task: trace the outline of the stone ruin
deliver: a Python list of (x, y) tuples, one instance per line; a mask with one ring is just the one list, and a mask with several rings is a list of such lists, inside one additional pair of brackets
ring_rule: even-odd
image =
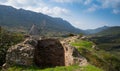
[(58, 40), (54, 39), (43, 39), (45, 40), (40, 40), (39, 39), (38, 44), (35, 50), (35, 58), (34, 56), (35, 60), (35, 64), (38, 66), (43, 67), (47, 67), (52, 66), (50, 67), (59, 66), (64, 66), (65, 65), (65, 61), (64, 63), (65, 59), (64, 52), (65, 54), (64, 49), (62, 45)]
[(27, 39), (23, 42), (11, 47), (11, 48), (8, 49), (6, 57), (6, 62), (3, 66), (3, 69), (5, 69), (12, 65), (17, 64), (17, 65), (21, 65), (30, 66), (35, 65), (39, 67), (48, 67), (63, 66), (67, 66), (77, 64), (81, 66), (85, 65), (87, 64), (87, 60), (83, 57), (80, 54), (77, 50), (77, 49), (71, 46), (67, 43), (63, 41), (61, 41), (57, 39), (43, 39), (37, 40), (30, 38)]

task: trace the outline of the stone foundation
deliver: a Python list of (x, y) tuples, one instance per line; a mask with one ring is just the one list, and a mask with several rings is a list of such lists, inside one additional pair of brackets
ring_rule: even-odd
[(67, 66), (76, 64), (81, 65), (79, 66), (85, 65), (87, 64), (87, 60), (83, 57), (80, 54), (77, 50), (77, 49), (71, 46), (66, 42), (64, 41), (60, 41), (57, 39), (45, 39), (37, 40), (29, 38), (30, 39), (27, 39), (23, 42), (14, 46), (13, 46), (10, 48), (9, 49), (6, 56), (6, 62), (4, 66), (5, 68), (5, 65), (10, 65), (14, 64), (21, 65), (30, 66), (34, 64), (38, 66), (39, 67), (48, 67), (63, 66)]

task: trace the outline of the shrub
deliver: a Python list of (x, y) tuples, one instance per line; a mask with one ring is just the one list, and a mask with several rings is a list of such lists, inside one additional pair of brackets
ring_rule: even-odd
[(9, 47), (16, 44), (20, 42), (24, 39), (22, 34), (18, 33), (12, 33), (7, 31), (3, 29), (0, 29), (0, 66), (3, 65), (4, 61), (5, 62), (6, 53)]

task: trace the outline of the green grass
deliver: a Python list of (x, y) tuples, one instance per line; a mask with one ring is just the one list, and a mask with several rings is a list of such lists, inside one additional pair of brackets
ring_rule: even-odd
[(103, 71), (103, 70), (99, 68), (92, 65), (90, 65), (83, 67), (83, 70), (81, 71)]
[[(118, 52), (118, 57), (117, 57), (113, 54), (111, 54), (111, 53), (101, 49), (97, 50), (91, 47), (95, 44), (89, 41), (77, 39), (77, 41), (71, 43), (71, 45), (76, 47), (82, 56), (86, 58), (90, 64), (91, 64), (97, 67), (104, 69), (106, 71), (120, 71), (120, 65), (119, 54)], [(98, 45), (97, 47), (99, 48)], [(106, 47), (108, 48), (107, 45)], [(88, 66), (87, 68), (89, 69)], [(91, 67), (89, 68), (92, 69)], [(87, 71), (86, 69), (85, 71)], [(92, 71), (94, 70), (90, 70)], [(94, 71), (96, 71), (95, 69)]]
[(101, 55), (101, 52), (104, 52), (100, 50), (98, 51), (97, 51), (93, 48), (91, 47), (95, 44), (93, 42), (84, 40), (78, 40), (76, 41), (71, 43), (71, 45), (76, 47), (82, 56), (83, 56), (87, 59), (89, 63), (101, 68), (105, 68), (102, 66), (105, 66), (106, 63), (105, 62), (103, 59), (103, 55)]
[(71, 45), (76, 46), (89, 48), (92, 47), (93, 43), (89, 41), (79, 40), (76, 42), (72, 42)]
[(81, 52), (83, 48), (85, 49), (92, 50), (93, 43), (89, 41), (81, 40), (77, 40), (74, 42), (69, 43), (73, 46), (75, 46), (78, 50), (79, 51)]
[(81, 67), (76, 65), (72, 66), (64, 66), (52, 68), (41, 69), (37, 67), (31, 67), (33, 66), (29, 67), (17, 66), (10, 67), (7, 71), (94, 71), (92, 70), (97, 71), (103, 71), (103, 70), (96, 67), (92, 65), (89, 65)]

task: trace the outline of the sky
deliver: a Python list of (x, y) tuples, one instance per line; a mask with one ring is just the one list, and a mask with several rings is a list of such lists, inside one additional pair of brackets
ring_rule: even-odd
[(46, 14), (53, 17), (59, 17), (63, 18), (63, 19), (68, 21), (74, 26), (81, 29), (92, 29), (104, 26), (120, 26), (120, 0), (0, 0), (0, 4), (3, 5), (13, 6), (14, 7), (18, 9), (22, 8), (27, 10), (31, 10), (37, 12), (42, 12), (40, 13)]

